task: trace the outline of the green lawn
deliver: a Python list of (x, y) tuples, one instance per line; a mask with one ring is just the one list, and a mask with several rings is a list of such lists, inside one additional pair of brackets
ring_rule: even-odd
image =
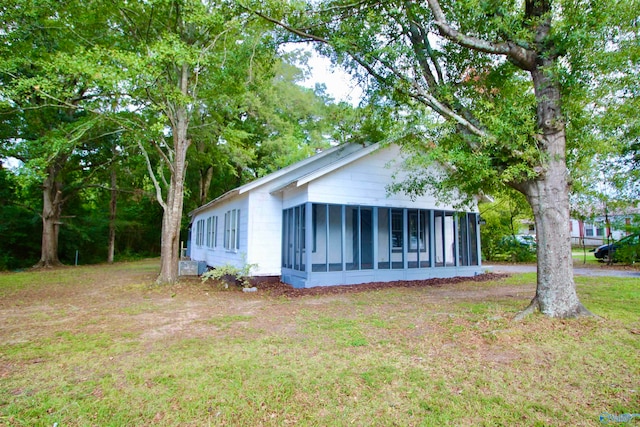
[[(163, 288), (152, 285), (158, 260), (0, 275), (0, 426), (207, 426), (367, 425), (386, 426), (497, 426), (597, 426), (603, 413), (616, 415), (640, 413), (640, 280), (634, 279), (576, 277), (580, 298), (598, 317), (573, 320), (552, 320), (537, 315), (515, 323), (511, 317), (533, 297), (535, 274), (522, 274), (498, 281), (419, 288), (397, 288), (359, 293), (288, 298), (221, 290), (194, 280)], [(640, 425), (638, 417), (628, 425)]]
[(582, 249), (577, 249), (573, 248), (572, 254), (575, 266), (599, 266), (603, 264), (594, 257), (594, 253), (589, 250), (591, 249), (586, 249), (586, 251)]

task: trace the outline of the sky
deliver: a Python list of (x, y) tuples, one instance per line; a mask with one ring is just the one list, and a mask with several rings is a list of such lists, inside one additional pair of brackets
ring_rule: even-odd
[[(305, 87), (314, 88), (316, 83), (324, 83), (327, 89), (327, 93), (337, 101), (343, 101), (357, 106), (363, 95), (363, 91), (356, 81), (342, 68), (338, 66), (334, 66), (329, 59), (322, 56), (309, 47), (304, 49), (309, 52), (311, 56), (308, 62), (310, 69), (310, 77), (299, 84)], [(301, 49), (301, 44), (293, 44), (290, 47), (285, 45), (284, 50)]]

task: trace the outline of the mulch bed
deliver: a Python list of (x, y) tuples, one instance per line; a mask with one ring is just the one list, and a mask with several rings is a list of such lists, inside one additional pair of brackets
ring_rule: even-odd
[(347, 294), (393, 288), (411, 288), (438, 287), (465, 282), (482, 282), (502, 279), (510, 276), (509, 274), (485, 273), (480, 275), (469, 277), (437, 278), (422, 280), (384, 282), (375, 282), (351, 285), (326, 286), (322, 286), (300, 289), (294, 288), (290, 285), (281, 282), (278, 277), (266, 278), (261, 278), (254, 281), (259, 293), (266, 293), (271, 296), (293, 298), (306, 296), (329, 295)]

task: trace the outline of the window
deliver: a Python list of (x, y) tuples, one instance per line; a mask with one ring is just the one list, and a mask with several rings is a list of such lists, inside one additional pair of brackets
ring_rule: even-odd
[(394, 251), (401, 252), (403, 247), (403, 210), (394, 209), (392, 212), (391, 226), (392, 232), (392, 248)]
[(218, 216), (212, 216), (207, 218), (206, 239), (206, 247), (213, 248), (217, 247), (217, 224)]
[(206, 230), (206, 246), (209, 247), (211, 246), (211, 225), (212, 227), (211, 221), (212, 223), (212, 217), (208, 217), (207, 219)]
[(239, 250), (239, 237), (240, 209), (233, 209), (226, 212), (224, 222), (225, 222), (224, 229), (224, 248), (229, 251), (235, 251)]
[(204, 223), (205, 223), (204, 219), (203, 219), (196, 221), (196, 233), (195, 240), (196, 246), (202, 246), (204, 243)]

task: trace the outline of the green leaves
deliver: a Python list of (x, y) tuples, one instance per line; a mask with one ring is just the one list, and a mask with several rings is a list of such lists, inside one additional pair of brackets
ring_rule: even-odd
[[(299, 13), (289, 13), (287, 23), (325, 40), (331, 49), (321, 44), (320, 49), (367, 81), (370, 99), (385, 99), (400, 112), (396, 117), (407, 126), (414, 127), (435, 145), (423, 144), (417, 152), (443, 164), (456, 181), (470, 190), (473, 182), (477, 190), (518, 184), (542, 177), (550, 159), (538, 107), (546, 102), (545, 95), (536, 96), (529, 72), (521, 70), (513, 57), (491, 55), (442, 37), (427, 4), (404, 2), (350, 2), (340, 0), (322, 2), (311, 11), (290, 1), (289, 8), (300, 7)], [(639, 49), (637, 25), (633, 26), (638, 0), (609, 2), (573, 0), (562, 1), (542, 11), (537, 4), (512, 1), (474, 0), (454, 1), (442, 0), (440, 4), (446, 18), (458, 32), (496, 46), (502, 44), (526, 49), (545, 64), (543, 73), (563, 91), (559, 120), (567, 124), (568, 165), (573, 168), (590, 161), (595, 153), (620, 152), (613, 140), (637, 138), (636, 100)], [(440, 117), (424, 114), (420, 124), (407, 110), (418, 109), (416, 102), (428, 107)], [(421, 188), (416, 177), (407, 187), (414, 191)], [(487, 137), (477, 138), (481, 132)]]

